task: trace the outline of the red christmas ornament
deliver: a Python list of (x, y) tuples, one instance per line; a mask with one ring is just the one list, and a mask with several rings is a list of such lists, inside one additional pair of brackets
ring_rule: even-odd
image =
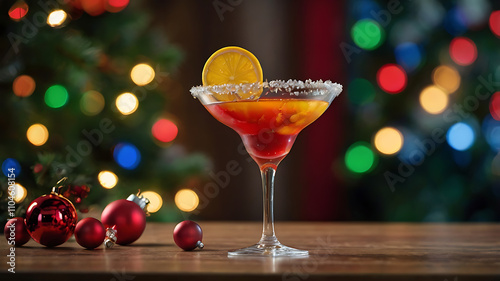
[(93, 249), (97, 247), (102, 244), (105, 238), (106, 231), (102, 223), (98, 220), (94, 218), (89, 217), (81, 220), (77, 224), (75, 230), (75, 238), (77, 243), (81, 246), (88, 249)]
[(146, 225), (147, 205), (150, 201), (142, 196), (132, 194), (126, 199), (121, 199), (108, 204), (101, 214), (101, 221), (106, 229), (108, 238), (105, 240), (106, 247), (112, 247), (115, 242), (121, 245), (125, 245), (135, 242), (142, 234)]
[(9, 220), (6, 224), (4, 230), (4, 234), (7, 240), (9, 245), (14, 246), (21, 246), (27, 243), (31, 238), (28, 232), (23, 218), (19, 217), (16, 217)]
[(186, 251), (189, 251), (198, 248), (203, 249), (204, 245), (201, 241), (203, 236), (201, 227), (197, 223), (192, 221), (186, 220), (178, 223), (174, 229), (173, 236), (175, 243), (181, 248)]
[[(62, 186), (55, 186), (50, 194), (42, 196), (36, 199), (28, 206), (25, 219), (25, 223), (29, 234), (35, 241), (45, 246), (52, 247), (62, 244), (70, 238), (74, 231), (77, 220), (77, 215), (76, 210), (72, 203), (67, 199), (59, 194), (59, 192)], [(65, 177), (56, 184), (58, 185), (67, 179)]]

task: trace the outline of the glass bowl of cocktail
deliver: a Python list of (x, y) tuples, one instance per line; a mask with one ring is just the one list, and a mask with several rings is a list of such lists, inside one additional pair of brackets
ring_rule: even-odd
[(318, 118), (325, 112), (335, 97), (339, 95), (342, 90), (342, 85), (328, 81), (315, 81), (279, 80), (262, 82), (262, 72), (259, 62), (250, 52), (238, 47), (226, 47), (214, 53), (208, 60), (204, 67), (202, 76), (203, 86), (193, 87), (190, 91), (216, 119), (234, 130), (240, 135), (247, 151), (259, 166), (262, 178), (263, 196), (263, 232), (260, 240), (256, 245), (228, 252), (229, 256), (251, 255), (256, 256), (307, 256), (309, 251), (296, 249), (282, 245), (275, 236), (274, 225), (273, 207), (274, 199), (274, 178), (278, 165), (289, 152), (299, 132)]

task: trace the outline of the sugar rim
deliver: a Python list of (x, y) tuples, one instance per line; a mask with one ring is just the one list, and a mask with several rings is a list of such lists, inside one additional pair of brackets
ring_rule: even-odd
[(325, 81), (320, 80), (314, 81), (310, 79), (303, 81), (290, 79), (289, 81), (279, 80), (252, 83), (230, 84), (203, 86), (196, 86), (191, 88), (190, 91), (193, 97), (198, 99), (201, 95), (212, 94), (233, 94), (241, 91), (243, 92), (256, 91), (260, 89), (267, 88), (273, 92), (287, 92), (293, 95), (312, 93), (314, 95), (324, 95), (328, 93), (333, 93), (335, 99), (338, 95), (342, 92), (343, 88), (341, 84), (336, 83), (329, 80)]

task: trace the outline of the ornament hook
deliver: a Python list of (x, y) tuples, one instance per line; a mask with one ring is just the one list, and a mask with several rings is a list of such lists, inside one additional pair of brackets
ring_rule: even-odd
[(52, 189), (52, 193), (59, 194), (60, 194), (60, 191), (63, 186), (62, 184), (69, 178), (66, 177), (64, 177), (60, 179)]

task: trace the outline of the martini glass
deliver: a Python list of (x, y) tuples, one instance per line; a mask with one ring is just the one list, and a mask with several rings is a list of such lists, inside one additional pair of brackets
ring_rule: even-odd
[(328, 81), (304, 81), (291, 80), (285, 81), (277, 80), (263, 83), (231, 84), (193, 87), (190, 91), (217, 120), (235, 130), (241, 137), (247, 151), (259, 166), (261, 172), (263, 192), (263, 230), (261, 240), (256, 245), (228, 252), (229, 256), (304, 256), (308, 256), (308, 251), (296, 249), (282, 245), (275, 236), (273, 211), (274, 195), (274, 179), (277, 167), (280, 162), (289, 152), (299, 132), (314, 121), (325, 112), (335, 97), (339, 95), (342, 90), (342, 85)]

